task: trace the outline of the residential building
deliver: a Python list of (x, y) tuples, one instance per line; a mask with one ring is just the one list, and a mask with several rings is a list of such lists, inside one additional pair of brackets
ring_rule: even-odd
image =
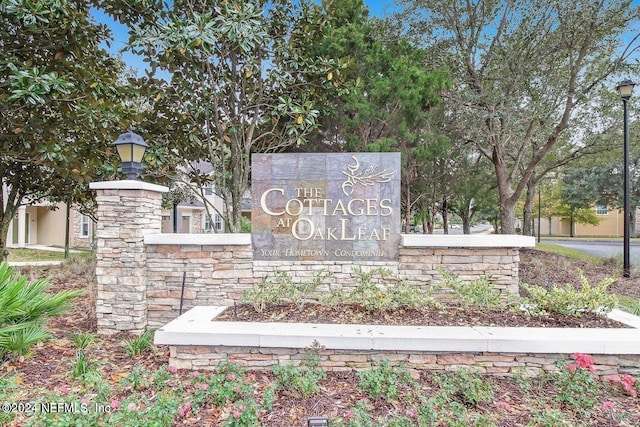
[[(7, 239), (8, 247), (25, 247), (37, 245), (64, 247), (66, 235), (67, 213), (66, 204), (60, 203), (39, 202), (20, 207), (9, 228)], [(91, 248), (96, 225), (91, 217), (72, 207), (69, 211), (69, 246), (76, 248)]]
[[(612, 208), (598, 205), (593, 207), (600, 222), (596, 225), (575, 223), (572, 225), (570, 221), (556, 217), (547, 218), (543, 217), (540, 226), (540, 232), (541, 236), (563, 236), (586, 237), (622, 237), (624, 233), (624, 213), (623, 209)], [(640, 208), (636, 208), (634, 219), (635, 219), (635, 225), (632, 230), (640, 231)], [(538, 222), (536, 217), (535, 222), (536, 231), (537, 233)], [(571, 229), (573, 226), (573, 234)]]

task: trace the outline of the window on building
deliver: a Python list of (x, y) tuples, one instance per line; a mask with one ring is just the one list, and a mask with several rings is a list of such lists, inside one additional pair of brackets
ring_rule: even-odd
[(205, 214), (205, 230), (209, 230), (210, 231), (214, 229), (214, 227), (216, 231), (221, 231), (222, 229), (222, 219), (220, 215), (216, 213), (216, 214), (213, 215), (213, 221), (211, 221), (211, 217), (210, 216)]
[(597, 205), (596, 208), (596, 214), (599, 215), (608, 215), (609, 211), (608, 210), (608, 206), (601, 205)]
[(84, 215), (81, 215), (80, 224), (80, 236), (84, 238), (91, 238), (92, 230), (92, 222), (91, 218), (87, 215), (82, 214)]
[(204, 193), (206, 196), (210, 196), (214, 194), (214, 188), (213, 184), (209, 184), (203, 188), (204, 192)]

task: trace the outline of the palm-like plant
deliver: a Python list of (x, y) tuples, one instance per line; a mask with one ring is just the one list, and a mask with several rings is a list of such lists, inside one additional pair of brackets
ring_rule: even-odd
[(8, 353), (25, 354), (31, 346), (51, 336), (46, 328), (46, 321), (48, 317), (59, 315), (69, 309), (68, 301), (80, 295), (84, 291), (62, 291), (54, 294), (50, 294), (45, 292), (49, 285), (49, 279), (40, 279), (29, 283), (27, 277), (15, 274), (13, 270), (6, 262), (1, 262), (0, 267), (0, 360)]

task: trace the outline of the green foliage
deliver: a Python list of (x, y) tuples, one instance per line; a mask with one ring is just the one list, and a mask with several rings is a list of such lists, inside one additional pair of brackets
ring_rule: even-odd
[[(593, 370), (592, 365), (587, 365), (579, 366), (575, 364), (567, 364), (564, 360), (560, 360), (555, 364), (559, 368), (558, 372), (552, 373), (550, 376), (553, 387), (557, 393), (555, 400), (569, 407), (581, 414), (586, 418), (593, 409), (597, 405), (600, 392), (600, 385), (589, 369)], [(575, 360), (579, 363), (579, 359)]]
[(231, 427), (256, 427), (261, 425), (258, 415), (259, 406), (254, 399), (245, 399), (235, 403), (227, 420), (224, 426)]
[(99, 375), (96, 368), (96, 363), (89, 358), (84, 352), (77, 350), (76, 353), (76, 357), (74, 361), (72, 361), (71, 368), (71, 375), (74, 379), (79, 380), (83, 382), (90, 382), (95, 380), (97, 375)]
[(388, 401), (394, 400), (398, 398), (402, 389), (414, 389), (416, 384), (407, 370), (401, 367), (395, 366), (390, 366), (388, 361), (383, 360), (373, 368), (365, 371), (361, 371), (357, 373), (359, 381), (358, 388), (359, 390), (367, 393), (369, 397), (375, 399), (380, 397)]
[(440, 287), (450, 288), (454, 293), (456, 299), (460, 304), (467, 305), (471, 305), (479, 309), (492, 310), (503, 308), (505, 303), (499, 290), (492, 285), (490, 276), (485, 276), (469, 281), (462, 281), (459, 275), (451, 275), (448, 271), (440, 270), (443, 277)]
[(30, 283), (26, 277), (17, 275), (7, 263), (1, 261), (0, 266), (0, 358), (8, 353), (25, 354), (32, 345), (45, 339), (50, 336), (46, 329), (46, 321), (48, 317), (60, 315), (68, 309), (70, 300), (82, 294), (82, 291), (62, 291), (55, 294), (46, 293), (49, 283), (48, 279), (40, 279)]
[(618, 308), (636, 316), (640, 316), (640, 300), (636, 298), (625, 296), (618, 296)]
[(125, 346), (125, 352), (129, 357), (137, 356), (143, 353), (144, 351), (153, 347), (153, 339), (154, 335), (152, 331), (145, 331), (143, 334), (137, 337), (129, 339), (124, 339), (123, 342)]
[(87, 332), (81, 332), (77, 333), (72, 333), (71, 337), (74, 344), (77, 350), (84, 350), (95, 341), (95, 335), (91, 333)]
[(167, 365), (163, 365), (153, 374), (152, 381), (155, 386), (159, 388), (163, 388), (169, 380), (172, 377), (167, 368)]
[[(366, 272), (359, 268), (354, 267), (353, 271), (358, 275), (358, 284), (355, 289), (346, 295), (342, 294), (337, 300), (341, 299), (343, 303), (361, 304), (367, 312), (382, 312), (396, 309), (400, 307), (416, 308), (419, 307), (432, 306), (434, 302), (430, 294), (422, 291), (416, 286), (411, 285), (405, 281), (396, 278), (396, 284), (384, 284), (384, 279), (392, 274), (388, 269), (378, 268)], [(382, 284), (377, 283), (376, 278), (379, 278)]]
[[(305, 281), (301, 283), (293, 283), (290, 276), (285, 273), (287, 278), (286, 282), (281, 283), (281, 291), (283, 298), (295, 304), (300, 310), (309, 302), (316, 298), (317, 298), (317, 292), (320, 285), (331, 274), (323, 270), (321, 270), (315, 274), (311, 281)], [(277, 272), (277, 278), (279, 272)]]
[(320, 387), (319, 382), (326, 377), (322, 369), (313, 369), (298, 367), (291, 365), (278, 365), (271, 368), (275, 376), (279, 389), (283, 389), (296, 394), (302, 398), (308, 398), (316, 394), (320, 391)]
[(540, 286), (524, 284), (521, 285), (529, 294), (528, 300), (538, 312), (555, 312), (568, 315), (579, 316), (586, 312), (598, 313), (605, 314), (612, 310), (617, 304), (617, 299), (615, 295), (607, 293), (607, 287), (617, 279), (612, 278), (606, 278), (599, 285), (592, 287), (588, 282), (582, 271), (580, 271), (581, 290), (574, 288), (571, 284), (567, 284), (563, 287), (559, 287), (555, 286), (548, 290)]
[(287, 147), (304, 145), (309, 133), (316, 128), (319, 114), (314, 93), (334, 84), (325, 77), (332, 72), (336, 73), (345, 65), (329, 56), (310, 55), (302, 48), (311, 28), (322, 25), (313, 14), (316, 8), (309, 2), (284, 2), (280, 1), (248, 2), (232, 0), (204, 5), (194, 2), (156, 4), (133, 13), (131, 8), (115, 7), (108, 11), (120, 20), (135, 22), (130, 39), (130, 49), (148, 60), (152, 73), (158, 71), (157, 77), (169, 75), (170, 84), (164, 87), (160, 84), (141, 89), (149, 105), (142, 118), (159, 146), (152, 152), (155, 172), (164, 179), (177, 180), (201, 188), (203, 173), (196, 172), (187, 177), (175, 170), (175, 165), (187, 163), (193, 168), (200, 160), (213, 166), (215, 173), (208, 176), (227, 207), (223, 211), (225, 224), (232, 233), (242, 230), (241, 204), (249, 185), (251, 152), (280, 151)]
[(139, 390), (148, 388), (151, 383), (145, 374), (146, 367), (140, 366), (135, 366), (128, 375), (121, 380), (122, 384), (130, 385), (133, 390)]
[(336, 425), (339, 427), (374, 427), (385, 424), (377, 423), (370, 411), (374, 408), (373, 407), (370, 402), (361, 400), (355, 403), (354, 407), (353, 407), (345, 413), (343, 417), (333, 419), (331, 425)]
[(439, 384), (445, 394), (461, 402), (462, 404), (470, 406), (489, 403), (493, 398), (493, 389), (490, 381), (477, 372), (467, 369), (461, 369), (446, 375), (438, 375), (434, 376), (435, 381)]
[[(263, 277), (260, 283), (244, 291), (241, 300), (252, 305), (256, 311), (262, 313), (269, 304), (277, 304), (281, 302), (281, 290), (279, 284), (268, 280), (267, 277)], [(277, 277), (283, 277), (281, 275)]]
[(320, 390), (319, 382), (326, 378), (326, 373), (320, 367), (320, 354), (323, 350), (322, 346), (315, 340), (311, 347), (305, 349), (305, 353), (302, 359), (299, 367), (292, 365), (278, 365), (271, 367), (276, 379), (275, 389), (284, 389), (297, 394), (303, 398), (307, 398), (317, 394)]
[(558, 408), (553, 408), (533, 406), (529, 409), (532, 415), (532, 425), (543, 427), (555, 427), (563, 425), (571, 425), (571, 423), (567, 416)]
[(116, 170), (109, 160), (116, 154), (107, 148), (115, 138), (115, 133), (121, 129), (120, 114), (124, 109), (125, 87), (117, 83), (124, 68), (122, 62), (110, 56), (101, 44), (109, 39), (109, 33), (104, 26), (96, 24), (90, 16), (90, 3), (67, 0), (28, 2), (20, 0), (7, 0), (0, 3), (0, 43), (3, 53), (0, 64), (0, 127), (2, 134), (0, 141), (0, 182), (12, 191), (6, 191), (0, 207), (0, 261), (4, 258), (9, 223), (14, 217), (19, 206), (27, 199), (33, 203), (48, 199), (69, 201), (87, 206), (91, 204), (91, 193), (88, 188), (88, 182), (115, 176)]

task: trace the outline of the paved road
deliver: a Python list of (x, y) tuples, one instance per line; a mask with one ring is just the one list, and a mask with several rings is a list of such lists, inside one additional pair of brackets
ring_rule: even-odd
[[(574, 249), (585, 253), (605, 258), (620, 256), (622, 256), (623, 248), (623, 244), (622, 240), (590, 240), (578, 239), (574, 240), (568, 239), (550, 239), (542, 238), (542, 243), (550, 243), (559, 245)], [(640, 243), (633, 241), (630, 244), (630, 256), (632, 260), (640, 260)]]

